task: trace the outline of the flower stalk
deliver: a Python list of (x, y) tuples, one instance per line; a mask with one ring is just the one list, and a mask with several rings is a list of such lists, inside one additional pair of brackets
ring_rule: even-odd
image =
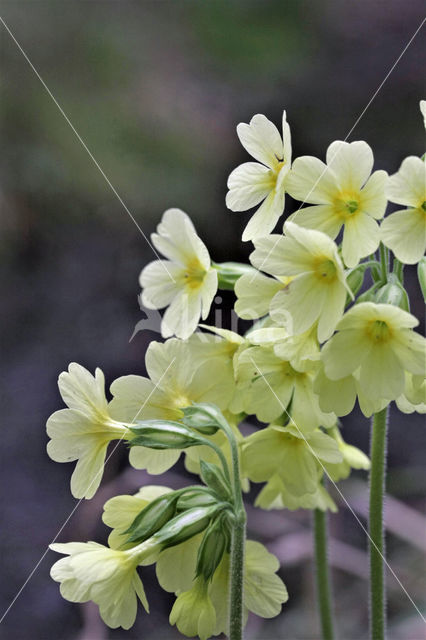
[(238, 446), (234, 435), (231, 428), (227, 424), (226, 433), (230, 444), (233, 476), (233, 492), (235, 515), (235, 519), (233, 525), (231, 551), (230, 580), (229, 634), (230, 640), (241, 640), (243, 632), (243, 599), (244, 577), (244, 556), (246, 540), (246, 514), (242, 497), (242, 491), (241, 487)]
[(369, 511), (369, 529), (370, 543), (369, 547), (370, 561), (370, 634), (371, 640), (384, 640), (386, 627), (385, 606), (385, 577), (384, 573), (385, 551), (385, 540), (383, 522), (383, 502), (385, 486), (386, 466), (386, 448), (388, 407), (374, 415), (373, 420), (371, 442), (370, 500)]
[(330, 573), (327, 557), (327, 540), (328, 538), (327, 513), (315, 508), (314, 515), (314, 542), (315, 554), (316, 576), (317, 598), (323, 640), (334, 640), (334, 625), (332, 607), (332, 597)]

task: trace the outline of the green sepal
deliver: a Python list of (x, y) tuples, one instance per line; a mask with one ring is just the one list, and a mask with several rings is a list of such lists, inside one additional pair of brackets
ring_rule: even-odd
[(358, 304), (364, 302), (370, 302), (374, 300), (377, 289), (380, 285), (380, 283), (379, 282), (375, 282), (369, 289), (364, 292), (355, 300), (355, 304)]
[(143, 542), (163, 527), (167, 522), (173, 518), (176, 512), (176, 505), (182, 491), (177, 491), (160, 496), (151, 502), (137, 515), (128, 529), (124, 533), (132, 535), (125, 542)]
[(410, 308), (408, 295), (406, 291), (395, 274), (391, 273), (388, 277), (388, 282), (378, 290), (375, 298), (375, 302), (378, 303), (391, 304), (409, 312)]
[[(354, 296), (356, 296), (361, 288), (364, 281), (365, 269), (353, 269), (349, 274), (346, 279), (346, 281)], [(348, 302), (351, 298), (348, 294)]]
[(206, 443), (205, 439), (186, 426), (178, 422), (161, 420), (147, 420), (143, 421), (139, 421), (129, 429), (136, 436), (129, 441), (129, 446), (142, 446), (154, 449), (162, 450), (167, 449), (182, 449), (194, 446), (198, 446)]
[(177, 502), (176, 509), (179, 512), (188, 510), (194, 508), (207, 506), (205, 507), (216, 505), (218, 501), (217, 497), (205, 487), (189, 487), (186, 491), (182, 493)]
[(423, 257), (418, 264), (417, 269), (418, 280), (422, 293), (425, 303), (426, 305), (426, 257)]
[(177, 515), (173, 518), (164, 526), (159, 531), (154, 534), (153, 538), (165, 548), (171, 547), (181, 543), (198, 534), (205, 530), (209, 524), (211, 519), (223, 505), (217, 504), (211, 506), (197, 507), (187, 510)]
[(218, 288), (225, 290), (234, 290), (235, 284), (242, 275), (249, 273), (254, 275), (257, 271), (252, 266), (242, 263), (232, 262), (216, 263), (212, 262), (212, 267), (217, 270), (218, 278)]
[(200, 476), (204, 483), (210, 488), (223, 500), (229, 500), (231, 496), (231, 488), (222, 470), (217, 465), (201, 460), (200, 465)]
[(185, 425), (194, 429), (205, 435), (212, 435), (216, 433), (220, 427), (213, 415), (203, 410), (199, 405), (195, 404), (196, 405), (189, 406), (183, 409), (184, 417), (182, 421)]
[(210, 523), (203, 537), (198, 550), (196, 566), (196, 577), (202, 576), (205, 582), (211, 580), (215, 572), (221, 561), (224, 554), (228, 549), (230, 544), (231, 535), (229, 529), (229, 525), (225, 513), (223, 513)]
[[(188, 426), (207, 434), (214, 426), (217, 429), (227, 430), (228, 424), (219, 408), (214, 403), (195, 403), (183, 409), (184, 415), (183, 423)], [(203, 430), (207, 428), (207, 432)]]

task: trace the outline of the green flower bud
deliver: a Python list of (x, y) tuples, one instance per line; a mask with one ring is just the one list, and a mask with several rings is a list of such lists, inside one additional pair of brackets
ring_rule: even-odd
[(242, 263), (232, 262), (216, 263), (212, 262), (212, 267), (218, 271), (218, 288), (220, 289), (233, 290), (236, 282), (243, 275), (249, 273), (255, 274), (256, 270), (252, 266)]
[(206, 582), (212, 579), (215, 572), (222, 559), (223, 555), (229, 546), (230, 536), (226, 521), (224, 517), (219, 517), (210, 523), (204, 535), (198, 550), (196, 569), (196, 576), (202, 576)]
[(130, 429), (136, 436), (129, 441), (130, 446), (144, 446), (150, 448), (161, 450), (166, 449), (182, 449), (207, 443), (205, 439), (199, 436), (186, 426), (174, 421), (153, 420), (137, 421), (136, 426), (132, 426)]
[(171, 547), (181, 543), (196, 535), (206, 529), (213, 515), (218, 511), (219, 505), (217, 504), (212, 506), (196, 507), (179, 514), (172, 519), (156, 533), (152, 537), (165, 548)]
[(426, 302), (426, 257), (423, 257), (418, 264), (417, 269), (418, 278), (419, 284), (424, 298), (425, 304)]
[(231, 489), (227, 480), (223, 472), (217, 465), (201, 460), (200, 465), (200, 474), (203, 481), (210, 488), (223, 500), (229, 500), (231, 493)]
[(358, 304), (364, 302), (369, 302), (374, 300), (377, 289), (379, 285), (379, 283), (374, 283), (369, 289), (364, 292), (356, 299), (355, 304)]
[(206, 435), (214, 435), (220, 427), (214, 417), (197, 405), (193, 405), (183, 409), (184, 414), (183, 423), (187, 426), (192, 428)]
[[(227, 423), (222, 413), (218, 407), (211, 403), (193, 403), (192, 405), (183, 409), (184, 415), (184, 424), (204, 433), (208, 433), (209, 435), (217, 430), (227, 426)], [(211, 431), (214, 427), (215, 431)]]
[(190, 488), (181, 495), (178, 500), (176, 506), (177, 511), (185, 511), (196, 507), (200, 507), (216, 505), (218, 502), (217, 498), (212, 494), (202, 488), (193, 487), (195, 488)]
[(391, 304), (409, 312), (409, 301), (407, 293), (395, 275), (396, 274), (389, 274), (389, 280), (384, 286), (379, 289), (376, 295), (375, 302), (380, 303)]
[(148, 504), (136, 517), (128, 529), (123, 533), (131, 533), (126, 542), (142, 542), (150, 537), (160, 529), (175, 515), (176, 509), (176, 504), (181, 492), (173, 492), (160, 496)]

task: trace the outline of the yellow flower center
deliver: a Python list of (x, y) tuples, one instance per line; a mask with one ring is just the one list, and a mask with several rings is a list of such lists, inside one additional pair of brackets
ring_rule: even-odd
[(186, 268), (183, 274), (184, 284), (190, 288), (195, 289), (199, 288), (203, 283), (206, 272), (205, 270), (197, 258), (194, 258), (186, 263)]
[(286, 162), (283, 158), (283, 160), (278, 162), (275, 168), (275, 173), (277, 176), (280, 172), (282, 168), (286, 163)]
[(173, 404), (176, 409), (182, 409), (191, 405), (192, 401), (183, 393), (176, 391), (173, 400)]
[(425, 213), (426, 211), (426, 201), (424, 201), (421, 205), (421, 207)]
[(380, 343), (380, 344), (388, 342), (392, 338), (392, 333), (391, 329), (385, 321), (381, 320), (376, 320), (370, 322), (367, 328), (367, 333), (370, 339), (371, 339), (376, 343)]
[(334, 204), (335, 211), (342, 219), (347, 219), (355, 215), (359, 210), (360, 205), (359, 198), (359, 194), (347, 193), (340, 193), (338, 197), (335, 199)]
[(321, 282), (326, 283), (332, 283), (336, 280), (337, 274), (337, 269), (335, 263), (331, 260), (325, 257), (320, 257), (315, 260), (314, 267), (314, 272), (316, 276)]

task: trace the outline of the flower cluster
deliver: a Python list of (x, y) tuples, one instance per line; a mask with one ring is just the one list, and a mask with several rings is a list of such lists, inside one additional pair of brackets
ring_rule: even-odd
[[(367, 418), (394, 401), (403, 412), (426, 412), (425, 341), (415, 329), (419, 321), (410, 313), (403, 283), (403, 265), (419, 263), (419, 283), (425, 288), (426, 197), (425, 159), (409, 156), (395, 175), (374, 169), (373, 152), (366, 142), (333, 142), (326, 152), (326, 163), (307, 155), (291, 161), (291, 132), (284, 111), (281, 132), (262, 114), (236, 127), (240, 141), (256, 161), (243, 164), (230, 173), (226, 203), (233, 212), (258, 207), (243, 233), (243, 240), (254, 242), (249, 265), (214, 263), (187, 214), (178, 209), (167, 209), (151, 242), (166, 259), (150, 263), (141, 272), (142, 302), (148, 309), (165, 309), (161, 330), (165, 342), (151, 342), (145, 356), (146, 376), (126, 375), (110, 384), (111, 400), (106, 399), (103, 374), (98, 368), (94, 376), (76, 363), (59, 376), (59, 389), (68, 408), (55, 412), (47, 423), (49, 457), (59, 462), (77, 461), (70, 487), (75, 498), (91, 498), (100, 484), (107, 447), (112, 440), (127, 441), (130, 465), (157, 475), (169, 470), (183, 454), (187, 470), (200, 477), (201, 484), (174, 491), (162, 486), (143, 486), (135, 496), (118, 496), (105, 503), (104, 522), (112, 528), (108, 548), (93, 542), (51, 545), (53, 549), (68, 555), (53, 566), (52, 577), (61, 583), (61, 595), (74, 602), (95, 601), (108, 626), (129, 628), (135, 620), (137, 599), (149, 610), (137, 567), (155, 563), (159, 585), (176, 596), (169, 619), (183, 634), (203, 639), (229, 631), (229, 598), (233, 535), (244, 514), (238, 487), (248, 489), (250, 483), (263, 483), (255, 504), (264, 509), (313, 509), (336, 511), (335, 504), (323, 481), (327, 476), (333, 483), (348, 476), (352, 469), (369, 469), (368, 456), (344, 441), (337, 418), (348, 414), (357, 402)], [(279, 563), (259, 542), (245, 541), (243, 617), (250, 611), (265, 618), (277, 615), (288, 596), (278, 575)], [(217, 287), (235, 289), (235, 311), (240, 319), (256, 321), (253, 327), (244, 334), (205, 324)], [(284, 222), (282, 233), (272, 233), (285, 207), (285, 193), (309, 206), (302, 206)], [(405, 207), (385, 217), (388, 200)], [(262, 426), (254, 427), (248, 418), (253, 415)]]

